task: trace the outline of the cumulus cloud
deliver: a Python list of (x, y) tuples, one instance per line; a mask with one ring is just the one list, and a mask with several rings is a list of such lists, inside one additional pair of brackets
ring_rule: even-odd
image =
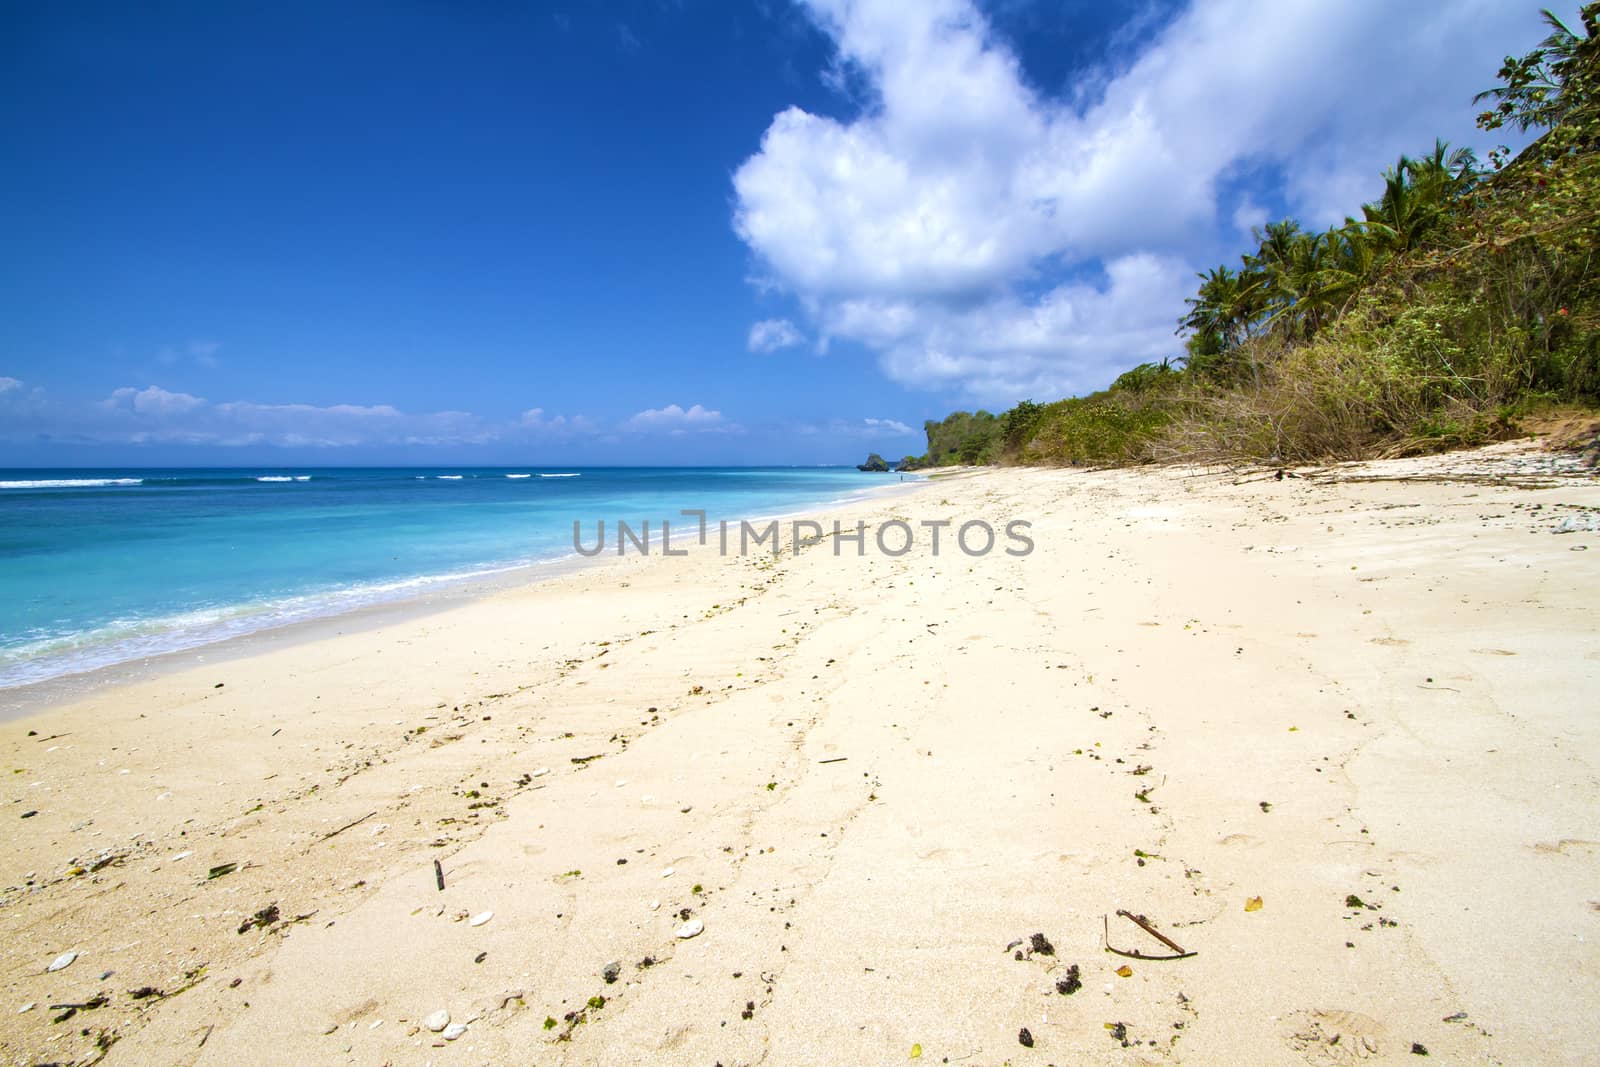
[(789, 319), (771, 319), (757, 322), (751, 326), (748, 338), (748, 347), (751, 352), (767, 353), (801, 344), (804, 340), (803, 335)]
[(20, 389), (23, 383), (19, 379), (8, 377), (0, 376), (0, 394), (4, 394), (13, 390)]
[(666, 407), (641, 411), (630, 418), (623, 428), (634, 431), (664, 431), (676, 434), (689, 432), (722, 431), (732, 429), (731, 425), (724, 422), (721, 412), (707, 409), (697, 403), (686, 409), (676, 404), (671, 404)]
[(1333, 222), (1375, 193), (1375, 174), (1401, 150), (1418, 150), (1435, 136), (1471, 138), (1471, 98), (1507, 43), (1537, 30), (1523, 9), (1490, 0), (1421, 3), (1398, 20), (1386, 0), (1194, 0), (1123, 70), (1082, 72), (1094, 91), (1056, 100), (1033, 89), (1017, 59), (969, 0), (808, 0), (809, 12), (837, 45), (839, 66), (865, 87), (867, 104), (858, 116), (843, 120), (790, 107), (772, 119), (757, 152), (736, 171), (734, 228), (763, 265), (764, 282), (795, 294), (823, 336), (859, 341), (877, 352), (889, 376), (913, 385), (953, 387), (996, 401), (1098, 387), (1117, 369), (1176, 351), (1171, 333), (1196, 268), (1221, 250), (1237, 255), (1236, 224), (1258, 218), (1259, 209), (1229, 210), (1222, 193), (1241, 171), (1265, 167), (1282, 176), (1287, 203), (1311, 225)]
[(206, 405), (206, 400), (186, 393), (169, 391), (154, 385), (142, 390), (127, 386), (117, 389), (101, 403), (107, 409), (129, 411), (142, 415), (168, 415), (185, 413)]

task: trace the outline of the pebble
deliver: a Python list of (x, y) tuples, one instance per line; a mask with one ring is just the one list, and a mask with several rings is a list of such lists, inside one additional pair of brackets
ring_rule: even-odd
[(662, 877), (665, 878), (670, 877), (675, 874), (675, 868), (669, 867), (662, 872)]
[(465, 1024), (456, 1023), (449, 1026), (444, 1030), (442, 1035), (445, 1041), (455, 1041), (466, 1033), (468, 1028)]
[(542, 767), (532, 772), (531, 777), (536, 778), (544, 776), (550, 773), (550, 768), (546, 767)]
[(703, 932), (704, 928), (703, 922), (698, 919), (690, 919), (682, 924), (675, 932), (675, 936), (680, 939), (688, 939), (696, 936)]
[(23, 1014), (33, 1010), (36, 1006), (36, 1002), (29, 1002), (18, 1008), (18, 1014)]
[(183, 851), (173, 856), (172, 859), (174, 862), (183, 860), (193, 855), (193, 851)]
[(450, 1024), (450, 1016), (448, 1010), (441, 1009), (429, 1014), (421, 1020), (422, 1025), (430, 1031), (437, 1032), (444, 1030)]
[(78, 953), (74, 951), (69, 951), (57, 956), (47, 967), (47, 972), (54, 972), (62, 970), (71, 965), (77, 957)]
[(469, 925), (475, 927), (483, 925), (492, 919), (494, 913), (491, 911), (484, 911), (472, 917), (469, 921)]
[(620, 961), (612, 961), (604, 966), (601, 973), (603, 980), (608, 984), (613, 984), (619, 979), (621, 971), (621, 965)]
[(648, 906), (650, 911), (655, 911), (659, 909), (661, 903), (659, 899), (656, 899), (651, 901)]

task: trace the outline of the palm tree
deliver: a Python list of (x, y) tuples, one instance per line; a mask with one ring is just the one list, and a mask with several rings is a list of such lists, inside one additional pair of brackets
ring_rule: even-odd
[[(1194, 332), (1193, 351), (1201, 355), (1221, 354), (1240, 346), (1250, 338), (1264, 311), (1264, 275), (1248, 268), (1238, 273), (1224, 265), (1199, 275), (1202, 282), (1196, 297), (1187, 299), (1191, 311), (1180, 322), (1180, 333), (1186, 330)], [(1259, 373), (1253, 353), (1250, 358), (1253, 379), (1259, 387)]]
[(1498, 75), (1503, 83), (1475, 95), (1474, 103), (1491, 98), (1498, 100), (1498, 106), (1479, 115), (1478, 125), (1486, 130), (1496, 129), (1508, 121), (1523, 131), (1536, 127), (1555, 128), (1565, 120), (1575, 103), (1567, 91), (1569, 82), (1580, 70), (1586, 45), (1594, 43), (1600, 14), (1600, 4), (1589, 3), (1581, 11), (1584, 33), (1580, 36), (1547, 8), (1540, 12), (1551, 32), (1539, 46), (1522, 57), (1507, 57)]
[(1323, 236), (1323, 251), (1314, 290), (1314, 298), (1325, 313), (1342, 310), (1349, 301), (1375, 274), (1380, 258), (1377, 244), (1369, 239), (1361, 224), (1353, 219), (1347, 219), (1343, 227), (1331, 227)]

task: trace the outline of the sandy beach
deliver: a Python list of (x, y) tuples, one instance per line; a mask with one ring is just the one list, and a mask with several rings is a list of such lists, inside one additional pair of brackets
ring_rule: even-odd
[[(1031, 522), (1032, 554), (970, 556), (923, 538), (899, 558), (827, 540), (797, 553), (614, 560), (427, 615), (177, 669), (0, 724), (6, 778), (0, 840), (0, 1056), (15, 1064), (778, 1064), (1355, 1063), (1594, 1063), (1593, 1006), (1600, 1001), (1600, 739), (1600, 483), (1570, 455), (1505, 444), (1474, 453), (1346, 466), (1288, 478), (1190, 469), (966, 471), (822, 520)], [(1118, 912), (1139, 916), (1191, 956), (1129, 959), (1178, 953)]]

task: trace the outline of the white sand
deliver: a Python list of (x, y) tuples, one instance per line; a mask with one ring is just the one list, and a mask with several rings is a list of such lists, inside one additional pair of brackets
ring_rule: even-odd
[[(1408, 1063), (1416, 1041), (1440, 1063), (1594, 1063), (1590, 1023), (1600, 999), (1600, 597), (1600, 534), (1551, 532), (1577, 506), (1600, 507), (1594, 478), (1503, 485), (1547, 461), (1504, 448), (1470, 457), (1342, 469), (1342, 480), (1234, 480), (1195, 472), (993, 472), (934, 482), (909, 496), (852, 510), (853, 519), (1032, 519), (1037, 551), (1024, 558), (953, 553), (835, 558), (827, 544), (790, 558), (629, 559), (385, 627), (167, 674), (0, 726), (6, 769), (0, 860), (0, 1051), (8, 1062), (89, 1062), (114, 1034), (106, 1063), (839, 1064), (948, 1063)], [(1125, 960), (1102, 950), (1103, 915), (1117, 947), (1167, 952), (1115, 911), (1140, 912), (1196, 956), (1178, 961)], [(467, 1033), (450, 1043), (418, 1022), (442, 1007)], [(1006, 945), (1038, 931), (1056, 951), (1017, 961)], [(48, 1004), (85, 1003), (102, 991), (111, 1003), (56, 1024)], [(279, 921), (238, 934), (250, 915), (274, 903)], [(676, 939), (681, 908), (705, 924), (699, 937)], [(1074, 963), (1083, 989), (1054, 991)], [(55, 974), (44, 967), (69, 949), (80, 956)], [(1415, 480), (1454, 469), (1468, 481)], [(132, 1000), (143, 985), (177, 995)]]

